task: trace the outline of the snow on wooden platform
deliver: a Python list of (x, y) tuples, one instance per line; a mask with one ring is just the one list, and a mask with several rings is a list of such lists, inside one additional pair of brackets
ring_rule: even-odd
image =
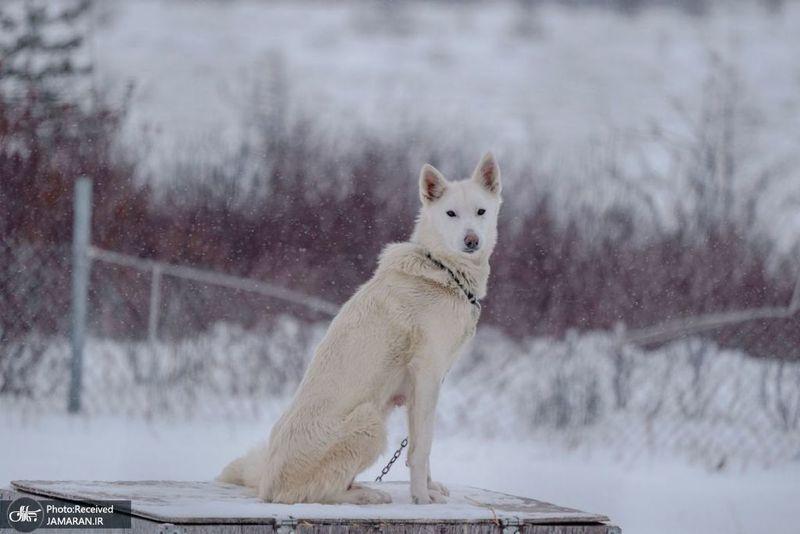
[(126, 481), (113, 482), (91, 481), (12, 481), (14, 489), (27, 493), (77, 502), (90, 503), (100, 500), (131, 500), (131, 515), (153, 521), (183, 525), (199, 524), (214, 525), (323, 523), (327, 524), (358, 523), (386, 524), (395, 522), (432, 524), (451, 523), (477, 523), (547, 525), (601, 524), (608, 521), (607, 516), (578, 511), (535, 500), (469, 487), (450, 487), (451, 495), (447, 504), (415, 505), (411, 503), (408, 482), (391, 482), (364, 484), (383, 489), (392, 495), (393, 503), (381, 505), (337, 505), (299, 504), (291, 505), (266, 503), (251, 495), (242, 487), (214, 482), (172, 481)]

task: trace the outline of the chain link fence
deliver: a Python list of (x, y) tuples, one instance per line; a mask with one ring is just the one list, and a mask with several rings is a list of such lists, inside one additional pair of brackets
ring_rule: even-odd
[[(298, 383), (310, 354), (324, 331), (324, 320), (335, 314), (336, 305), (259, 281), (232, 277), (201, 269), (162, 264), (91, 248), (91, 267), (88, 297), (87, 340), (83, 354), (82, 411), (89, 414), (219, 416), (256, 412), (263, 399), (284, 396)], [(22, 413), (64, 411), (67, 403), (72, 353), (70, 343), (71, 245), (56, 246), (6, 240), (0, 242), (0, 403)]]
[[(798, 291), (787, 306), (686, 318), (636, 331), (568, 333), (563, 339), (537, 338), (514, 340), (493, 329), (484, 327), (448, 378), (440, 410), (441, 426), (491, 436), (539, 436), (575, 447), (606, 445), (630, 455), (677, 451), (720, 469), (731, 463), (773, 463), (800, 456), (800, 349), (795, 341), (800, 335)], [(194, 268), (172, 266), (92, 249), (87, 344), (83, 355), (83, 413), (148, 417), (240, 418), (262, 415), (283, 405), (294, 390), (336, 306), (259, 281), (235, 278)], [(21, 413), (64, 412), (67, 403), (70, 365), (70, 246), (0, 240), (0, 404)]]
[[(795, 360), (755, 358), (742, 350), (723, 346), (711, 336), (686, 336), (647, 349), (624, 341), (616, 332), (569, 333), (564, 339), (535, 338), (515, 344), (481, 331), (472, 354), (474, 365), (456, 370), (455, 387), (442, 396), (450, 432), (480, 420), (479, 431), (487, 437), (532, 435), (578, 450), (610, 450), (625, 459), (654, 454), (683, 456), (714, 469), (747, 464), (769, 465), (800, 458), (800, 366)], [(751, 328), (740, 330), (745, 339)], [(736, 339), (726, 338), (726, 343), (734, 344)]]
[[(69, 245), (34, 244), (22, 241), (0, 241), (0, 398), (7, 402), (12, 399), (33, 399), (41, 389), (39, 382), (41, 372), (51, 361), (59, 343), (63, 344), (69, 333), (70, 286), (69, 281)], [(65, 368), (53, 370), (51, 380), (64, 381), (69, 377)], [(66, 400), (64, 396), (60, 405), (63, 410)]]

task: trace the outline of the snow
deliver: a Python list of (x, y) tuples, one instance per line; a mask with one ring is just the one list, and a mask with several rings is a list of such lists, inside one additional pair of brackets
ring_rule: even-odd
[[(308, 114), (342, 151), (360, 131), (392, 140), (424, 129), (443, 154), (457, 144), (460, 153), (495, 150), (503, 162), (511, 203), (529, 201), (513, 170), (535, 164), (544, 182), (570, 194), (566, 209), (588, 199), (596, 207), (617, 190), (594, 173), (605, 149), (632, 155), (650, 174), (628, 160), (634, 179), (671, 175), (668, 153), (649, 133), (657, 129), (678, 146), (688, 140), (708, 77), (719, 64), (732, 67), (751, 118), (741, 142), (746, 144), (745, 178), (773, 166), (781, 175), (766, 188), (761, 223), (790, 247), (800, 234), (800, 209), (790, 200), (800, 194), (795, 142), (800, 134), (800, 78), (798, 72), (800, 4), (789, 3), (776, 15), (742, 2), (700, 19), (673, 10), (651, 9), (635, 17), (589, 9), (575, 10), (549, 4), (527, 14), (515, 3), (401, 3), (132, 0), (96, 4), (101, 23), (90, 40), (99, 84), (109, 81), (113, 92), (131, 80), (135, 85), (127, 131), (128, 150), (147, 163), (158, 180), (169, 180), (174, 157), (222, 159), (252, 134), (252, 105), (278, 104), (288, 117)], [(700, 339), (682, 340), (652, 351), (618, 347), (609, 332), (514, 342), (482, 328), (477, 340), (447, 380), (440, 405), (432, 463), (435, 478), (454, 485), (478, 486), (608, 515), (627, 532), (796, 532), (796, 505), (800, 491), (800, 426), (785, 407), (800, 406), (800, 365), (760, 361)], [(84, 400), (88, 416), (63, 417), (69, 347), (66, 339), (44, 340), (44, 353), (18, 356), (31, 382), (30, 398), (0, 397), (0, 484), (12, 479), (209, 480), (227, 462), (263, 438), (287, 401), (324, 327), (304, 329), (287, 319), (266, 335), (225, 324), (171, 346), (90, 338), (86, 351)], [(652, 181), (658, 207), (683, 193), (679, 183)], [(388, 454), (405, 434), (401, 411), (392, 415)], [(406, 480), (407, 471), (400, 461), (387, 479)], [(364, 474), (370, 480), (386, 460), (386, 455)]]
[[(796, 422), (776, 420), (778, 400), (794, 407), (800, 392), (796, 387), (800, 366), (755, 359), (700, 339), (686, 339), (649, 352), (629, 347), (620, 352), (611, 334), (599, 332), (568, 335), (564, 340), (542, 338), (512, 341), (491, 328), (480, 328), (474, 343), (447, 377), (440, 401), (432, 461), (433, 478), (450, 485), (478, 487), (606, 515), (628, 532), (764, 532), (787, 534), (797, 532), (790, 521), (800, 492), (800, 431)], [(324, 330), (323, 324), (306, 327), (287, 316), (267, 334), (222, 324), (177, 346), (158, 346), (90, 338), (87, 348), (86, 416), (62, 416), (66, 387), (51, 370), (66, 365), (67, 346), (56, 343), (31, 372), (38, 389), (28, 401), (1, 398), (0, 485), (12, 479), (79, 480), (211, 480), (227, 462), (262, 441), (288, 401), (312, 349)], [(389, 418), (389, 438), (385, 454), (359, 478), (372, 481), (406, 433), (404, 411), (396, 410)], [(162, 381), (183, 366), (203, 370), (176, 381)], [(385, 480), (408, 480), (408, 471), (400, 460)], [(624, 409), (613, 405), (619, 392), (629, 391)], [(131, 367), (151, 370), (137, 377)]]
[[(139, 127), (147, 124), (173, 143), (182, 138), (199, 138), (221, 128), (234, 138), (242, 120), (248, 82), (272, 75), (276, 55), (285, 66), (293, 105), (309, 110), (318, 120), (332, 121), (331, 127), (346, 129), (359, 122), (378, 130), (396, 127), (407, 113), (435, 118), (445, 125), (456, 119), (469, 129), (480, 127), (483, 139), (507, 139), (517, 133), (526, 140), (532, 123), (551, 140), (562, 137), (569, 145), (600, 139), (618, 126), (641, 128), (655, 117), (679, 120), (669, 99), (692, 96), (705, 79), (709, 55), (716, 54), (739, 64), (752, 91), (773, 104), (769, 121), (776, 123), (774, 133), (798, 127), (791, 118), (800, 105), (794, 50), (800, 43), (796, 29), (800, 9), (788, 4), (782, 14), (771, 14), (749, 4), (722, 10), (707, 18), (692, 17), (673, 10), (653, 9), (633, 18), (604, 10), (579, 10), (547, 6), (528, 14), (509, 1), (492, 5), (416, 4), (410, 7), (341, 2), (336, 4), (265, 2), (245, 0), (223, 4), (157, 0), (134, 0), (107, 7), (107, 21), (94, 37), (99, 71), (113, 80), (132, 80), (138, 87), (133, 103)], [(535, 30), (530, 34), (512, 31), (521, 18), (533, 18)], [(790, 149), (791, 143), (784, 137), (779, 143)]]
[[(793, 516), (800, 491), (800, 461), (775, 468), (725, 472), (714, 472), (673, 460), (640, 458), (633, 462), (620, 462), (601, 449), (590, 454), (566, 452), (529, 439), (484, 440), (440, 435), (435, 439), (432, 460), (433, 477), (448, 484), (478, 487), (528, 497), (578, 509), (607, 515), (625, 531), (647, 534), (669, 533), (768, 532), (775, 534), (794, 534), (796, 526), (787, 519)], [(41, 416), (24, 420), (3, 410), (0, 425), (5, 430), (0, 447), (0, 485), (12, 479), (87, 480), (207, 480), (213, 478), (227, 461), (264, 436), (273, 420), (240, 422), (222, 421), (148, 421), (110, 417)], [(389, 475), (388, 480), (407, 480), (407, 469), (399, 462)], [(362, 478), (369, 481), (380, 467), (376, 464), (366, 471)]]
[[(699, 337), (679, 340), (653, 351), (618, 346), (615, 336), (606, 332), (571, 333), (563, 339), (533, 338), (516, 341), (489, 327), (480, 327), (473, 343), (467, 348), (445, 381), (437, 422), (444, 433), (467, 436), (538, 439), (560, 448), (577, 450), (608, 449), (624, 461), (655, 454), (718, 469), (780, 465), (800, 458), (800, 412), (793, 407), (800, 406), (800, 364), (753, 358)], [(285, 316), (268, 331), (247, 330), (223, 322), (204, 333), (176, 342), (129, 342), (89, 337), (85, 358), (83, 407), (91, 416), (118, 415), (137, 417), (188, 419), (274, 417), (285, 407), (326, 327), (324, 323), (309, 325)], [(25, 395), (1, 399), (8, 408), (30, 417), (61, 412), (67, 395), (69, 343), (65, 340), (51, 340), (42, 356), (35, 349), (40, 340), (18, 356), (20, 368), (25, 367), (29, 389)], [(405, 424), (398, 414), (391, 419), (396, 428)]]

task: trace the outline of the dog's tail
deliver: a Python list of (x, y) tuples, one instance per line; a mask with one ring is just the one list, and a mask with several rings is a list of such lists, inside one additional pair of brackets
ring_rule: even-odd
[(258, 445), (244, 455), (234, 460), (224, 467), (221, 473), (216, 477), (216, 481), (226, 483), (246, 486), (252, 488), (257, 488), (260, 480), (268, 466), (266, 460), (268, 456), (268, 446), (265, 442)]
[(245, 485), (244, 476), (244, 457), (241, 457), (234, 460), (224, 467), (221, 473), (215, 478), (219, 482), (240, 485)]

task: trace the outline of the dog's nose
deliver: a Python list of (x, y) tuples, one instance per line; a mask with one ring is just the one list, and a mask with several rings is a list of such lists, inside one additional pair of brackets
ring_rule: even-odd
[(477, 250), (479, 246), (479, 237), (473, 232), (468, 232), (465, 237), (464, 240), (465, 245), (468, 250), (473, 251)]

